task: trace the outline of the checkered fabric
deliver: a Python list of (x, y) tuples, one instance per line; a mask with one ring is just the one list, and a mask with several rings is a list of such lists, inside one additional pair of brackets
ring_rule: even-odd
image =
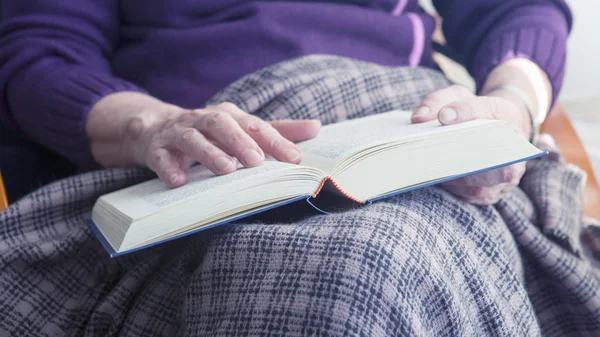
[[(584, 174), (575, 168), (561, 162), (560, 155), (545, 143), (539, 143), (553, 154), (530, 162), (519, 189), (495, 205), (485, 207), (468, 204), (437, 188), (425, 188), (364, 206), (326, 215), (318, 214), (301, 202), (261, 215), (111, 260), (85, 224), (97, 196), (152, 177), (147, 171), (115, 169), (83, 174), (43, 187), (0, 214), (0, 336), (351, 336), (600, 336), (600, 288), (597, 273), (586, 260), (580, 238), (584, 225), (581, 214)], [(320, 118), (326, 123), (394, 109), (415, 107), (426, 93), (449, 85), (442, 75), (432, 70), (417, 68), (389, 68), (337, 57), (316, 55), (277, 64), (243, 78), (220, 93), (212, 102), (230, 101), (264, 118)]]

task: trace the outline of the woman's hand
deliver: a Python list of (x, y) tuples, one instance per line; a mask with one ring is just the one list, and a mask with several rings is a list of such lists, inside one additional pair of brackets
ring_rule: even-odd
[(187, 110), (165, 103), (143, 94), (128, 92), (123, 92), (110, 95), (98, 102), (90, 112), (86, 127), (90, 140), (93, 155), (98, 162), (105, 167), (118, 166), (145, 166), (153, 170), (170, 187), (177, 187), (186, 183), (185, 170), (197, 161), (218, 175), (231, 173), (237, 169), (235, 158), (246, 167), (254, 167), (262, 164), (267, 154), (278, 160), (291, 163), (300, 163), (302, 156), (301, 150), (293, 143), (316, 137), (320, 128), (320, 121), (294, 121), (290, 120), (266, 122), (241, 110), (233, 104), (225, 103), (200, 109)]
[[(450, 125), (476, 119), (500, 119), (509, 121), (520, 133), (524, 138), (528, 139), (531, 131), (531, 124), (530, 115), (520, 97), (515, 97), (515, 94), (499, 90), (491, 93), (487, 96), (476, 96), (464, 87), (456, 85), (434, 92), (427, 96), (420, 105), (413, 113), (411, 122), (420, 123), (438, 119), (442, 125)], [(519, 163), (513, 165), (446, 182), (441, 184), (443, 188), (471, 203), (487, 205), (495, 203), (507, 194), (517, 185), (525, 172), (526, 163)]]

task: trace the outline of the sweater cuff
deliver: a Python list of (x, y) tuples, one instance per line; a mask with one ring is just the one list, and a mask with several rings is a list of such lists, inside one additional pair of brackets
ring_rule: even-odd
[(535, 63), (548, 75), (552, 88), (552, 106), (558, 97), (564, 76), (566, 56), (566, 42), (569, 30), (566, 18), (560, 11), (553, 7), (527, 7), (512, 12), (502, 19), (502, 25), (492, 29), (479, 46), (478, 51), (468, 67), (476, 83), (478, 92), (481, 90), (488, 76), (495, 67), (508, 60), (518, 58), (525, 58)]
[[(42, 90), (36, 90), (34, 99), (36, 103), (27, 103), (27, 99), (23, 92), (14, 93), (11, 98), (17, 98), (18, 110), (23, 113), (16, 117), (19, 127), (38, 142), (64, 156), (76, 164), (82, 172), (100, 168), (93, 158), (85, 129), (87, 116), (92, 107), (102, 98), (112, 93), (123, 91), (133, 91), (146, 93), (146, 91), (131, 83), (118, 78), (107, 72), (90, 71), (81, 67), (74, 67), (70, 66), (54, 70), (62, 75), (58, 82), (55, 76), (50, 76), (53, 80)], [(20, 91), (27, 87), (30, 91), (32, 86), (26, 86), (30, 81), (26, 80), (18, 86)]]

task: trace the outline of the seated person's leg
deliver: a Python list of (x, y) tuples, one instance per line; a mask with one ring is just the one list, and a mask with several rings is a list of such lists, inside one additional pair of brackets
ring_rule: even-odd
[(491, 209), (480, 210), (436, 189), (424, 189), (347, 212), (307, 218), (298, 222), (269, 224), (243, 224), (220, 230), (218, 234), (192, 237), (184, 256), (197, 257), (183, 264), (191, 274), (179, 277), (188, 280), (182, 316), (187, 318), (182, 329), (189, 335), (245, 335), (257, 331), (296, 335), (407, 336), (482, 336), (503, 333), (508, 336), (532, 336), (539, 333), (535, 316), (525, 290), (520, 282), (522, 270), (517, 248), (502, 218), (496, 214), (490, 214)]
[(0, 124), (0, 170), (2, 174), (9, 202), (13, 203), (28, 193), (43, 185), (53, 181), (75, 173), (75, 167), (65, 159), (49, 150), (30, 141), (10, 129), (4, 125)]

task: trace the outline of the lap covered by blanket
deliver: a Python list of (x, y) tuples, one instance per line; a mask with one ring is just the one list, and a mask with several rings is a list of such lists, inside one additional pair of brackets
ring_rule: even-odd
[[(68, 178), (39, 189), (0, 214), (0, 336), (171, 336), (257, 336), (261, 335), (317, 336), (600, 336), (600, 288), (598, 274), (584, 255), (580, 237), (585, 225), (582, 215), (583, 172), (565, 163), (548, 142), (539, 145), (552, 154), (528, 163), (528, 169), (518, 189), (493, 206), (472, 206), (436, 187), (420, 189), (348, 211), (324, 215), (313, 213), (292, 218), (265, 215), (249, 220), (244, 220), (111, 260), (86, 224), (94, 202), (100, 195), (153, 177), (148, 171), (129, 169), (104, 170)], [(396, 109), (413, 109), (427, 93), (450, 85), (438, 71), (420, 68), (391, 68), (332, 56), (314, 55), (273, 65), (241, 79), (220, 92), (210, 103), (229, 101), (265, 119), (296, 118), (320, 118), (325, 124)]]

